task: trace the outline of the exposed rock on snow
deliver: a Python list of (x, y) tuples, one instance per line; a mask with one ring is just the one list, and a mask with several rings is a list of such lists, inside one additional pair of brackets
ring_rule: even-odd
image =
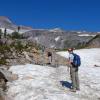
[[(5, 100), (6, 95), (5, 90), (7, 89), (6, 82), (9, 81), (10, 81), (10, 82), (18, 79), (18, 76), (16, 74), (12, 74), (12, 73), (5, 69), (0, 67), (0, 100)], [(8, 99), (7, 98), (7, 100), (8, 100)]]

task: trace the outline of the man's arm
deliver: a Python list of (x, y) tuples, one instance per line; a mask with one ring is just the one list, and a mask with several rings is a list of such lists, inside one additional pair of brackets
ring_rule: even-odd
[(74, 59), (74, 55), (72, 54), (70, 54), (69, 57), (69, 63), (72, 64)]

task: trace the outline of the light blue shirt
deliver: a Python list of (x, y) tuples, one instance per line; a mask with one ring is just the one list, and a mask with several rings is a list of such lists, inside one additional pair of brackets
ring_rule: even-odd
[(71, 52), (69, 55), (69, 61), (72, 62), (73, 62), (74, 58), (74, 56)]

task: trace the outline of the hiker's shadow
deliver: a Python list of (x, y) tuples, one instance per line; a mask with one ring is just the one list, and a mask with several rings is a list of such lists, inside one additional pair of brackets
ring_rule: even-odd
[(71, 89), (72, 85), (73, 84), (67, 81), (60, 81), (60, 83), (63, 87), (67, 87), (67, 88)]

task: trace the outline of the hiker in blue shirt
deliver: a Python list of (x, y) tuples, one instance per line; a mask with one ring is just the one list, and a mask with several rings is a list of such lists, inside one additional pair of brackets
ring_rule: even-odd
[(48, 51), (48, 54), (47, 54), (49, 62), (48, 63), (50, 66), (52, 62), (52, 52)]
[[(77, 67), (80, 65), (76, 64), (75, 63), (75, 56), (78, 55), (73, 53), (73, 48), (69, 48), (71, 49), (68, 49), (69, 54), (69, 58), (70, 68), (70, 75), (72, 83), (72, 87), (71, 90), (72, 92), (76, 92), (76, 90), (80, 90), (79, 85), (78, 71), (79, 68)], [(80, 63), (80, 62), (79, 61), (79, 63)]]

